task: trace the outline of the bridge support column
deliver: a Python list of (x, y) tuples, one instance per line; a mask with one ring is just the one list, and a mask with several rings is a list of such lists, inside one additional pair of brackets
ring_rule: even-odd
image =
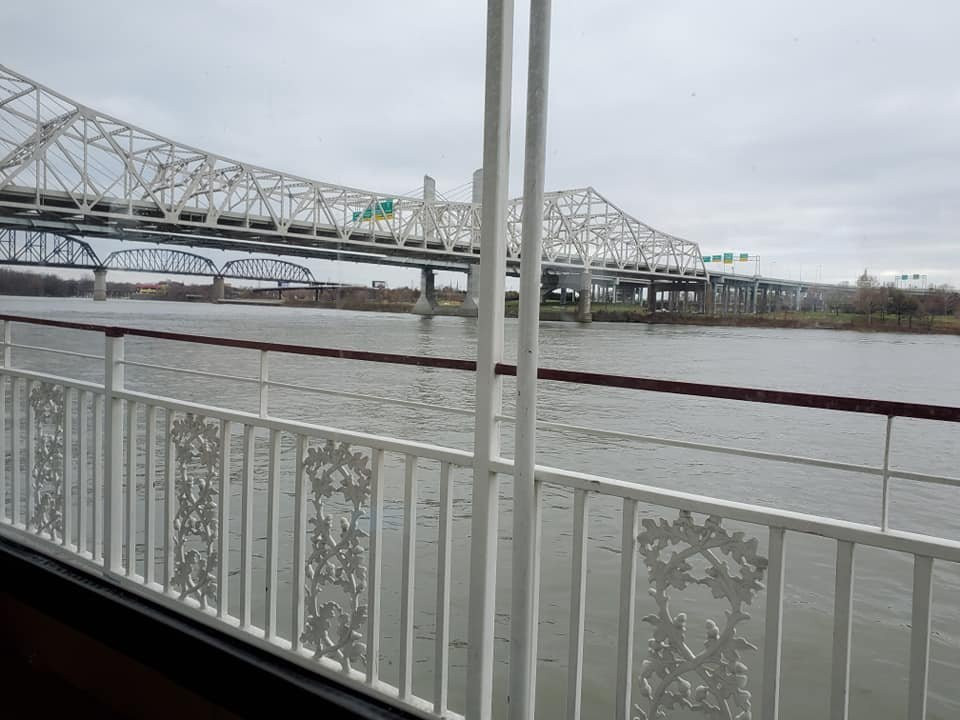
[(211, 294), (210, 298), (212, 302), (218, 302), (223, 300), (225, 296), (225, 281), (223, 276), (214, 276), (213, 283), (211, 289)]
[(106, 301), (106, 278), (107, 272), (106, 268), (98, 268), (94, 270), (94, 288), (93, 297), (94, 301)]
[(479, 264), (470, 265), (467, 275), (467, 287), (466, 294), (459, 310), (459, 314), (471, 317), (478, 317), (479, 304), (480, 268)]
[(802, 306), (801, 297), (801, 288), (798, 286), (795, 293), (795, 310), (799, 312)]
[(592, 286), (592, 275), (588, 268), (580, 275), (580, 289), (579, 293), (576, 320), (582, 323), (588, 323), (592, 322), (591, 298)]
[(420, 295), (412, 310), (412, 313), (427, 316), (435, 315), (438, 308), (435, 292), (435, 281), (434, 270), (427, 268), (421, 268), (421, 288)]
[(657, 292), (655, 284), (651, 282), (647, 289), (647, 300), (648, 312), (652, 313), (656, 312), (657, 307), (656, 296)]

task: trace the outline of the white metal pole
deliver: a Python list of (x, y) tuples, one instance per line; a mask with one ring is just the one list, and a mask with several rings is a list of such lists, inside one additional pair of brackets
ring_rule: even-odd
[(496, 564), (499, 482), (490, 462), (500, 454), (500, 427), (498, 418), (502, 407), (502, 380), (495, 370), (503, 355), (503, 333), (506, 213), (508, 186), (514, 0), (488, 0), (483, 141), (483, 190), (481, 214), (481, 260), (476, 383), (476, 417), (474, 447), (474, 476), (472, 500), (469, 625), (468, 630), (468, 677), (466, 697), (466, 716), (468, 720), (485, 720), (491, 716), (493, 677)]
[[(122, 545), (123, 519), (123, 400), (115, 397), (114, 392), (124, 390), (124, 339), (122, 335), (107, 334), (105, 345), (105, 372), (104, 383), (105, 389), (104, 506), (103, 520), (104, 524), (104, 567), (108, 572), (123, 573)], [(131, 546), (129, 553), (135, 552)]]
[(537, 629), (538, 625), (540, 512), (535, 479), (539, 318), (547, 110), (551, 0), (531, 0), (530, 29), (521, 250), (515, 441), (512, 571), (512, 602), (510, 658), (510, 720), (533, 718), (536, 693)]

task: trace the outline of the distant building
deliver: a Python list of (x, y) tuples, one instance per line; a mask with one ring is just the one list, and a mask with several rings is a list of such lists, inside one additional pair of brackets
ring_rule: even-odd
[(158, 283), (156, 284), (137, 284), (135, 293), (136, 295), (153, 296), (160, 296), (166, 294), (167, 288), (165, 283)]
[(371, 282), (371, 287), (374, 289), (386, 289), (387, 285), (385, 281), (375, 280)]

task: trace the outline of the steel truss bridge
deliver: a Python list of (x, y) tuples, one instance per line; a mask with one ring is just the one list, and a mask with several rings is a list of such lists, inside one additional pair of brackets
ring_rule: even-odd
[(163, 248), (138, 248), (113, 252), (101, 260), (89, 243), (77, 238), (47, 232), (0, 229), (0, 264), (34, 266), (54, 266), (100, 270), (134, 271), (148, 273), (217, 277), (221, 278), (315, 284), (316, 280), (308, 268), (281, 259), (253, 257), (229, 261), (219, 267), (210, 259), (181, 249)]
[[(176, 142), (85, 106), (0, 65), (0, 223), (2, 227), (50, 231), (63, 234), (356, 261), (463, 270), (479, 262), (480, 204), (398, 196), (326, 183), (251, 165)], [(544, 268), (593, 269), (622, 277), (673, 276), (704, 278), (708, 276), (697, 244), (654, 229), (620, 209), (591, 187), (548, 193), (545, 198), (543, 257)], [(522, 203), (519, 199), (510, 203), (506, 226), (508, 273), (519, 267)]]

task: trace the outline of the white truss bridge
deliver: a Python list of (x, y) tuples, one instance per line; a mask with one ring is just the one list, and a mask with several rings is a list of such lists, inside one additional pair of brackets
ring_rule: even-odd
[[(321, 182), (244, 163), (170, 140), (76, 102), (0, 64), (0, 227), (267, 253), (464, 269), (479, 261), (480, 205), (374, 192)], [(545, 194), (543, 261), (546, 267), (590, 268), (627, 277), (657, 275), (705, 277), (707, 273), (697, 244), (654, 229), (623, 211), (591, 187)], [(521, 200), (512, 200), (507, 216), (508, 272), (515, 272), (519, 264)]]

